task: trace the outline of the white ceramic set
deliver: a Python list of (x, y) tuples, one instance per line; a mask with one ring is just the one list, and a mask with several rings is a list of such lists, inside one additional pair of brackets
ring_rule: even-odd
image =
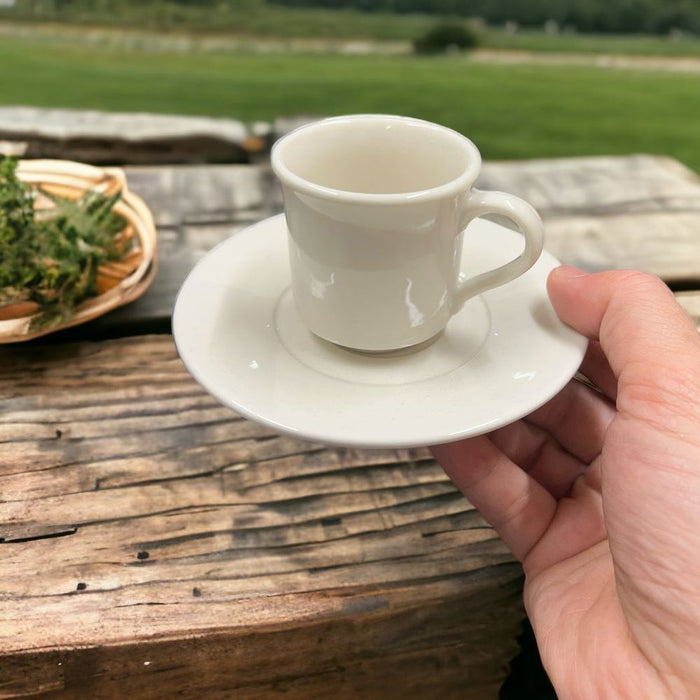
[[(386, 115), (354, 115), (313, 122), (281, 138), (272, 149), (272, 166), (281, 183), (286, 213), (261, 222), (219, 244), (200, 261), (181, 288), (173, 315), (173, 330), (178, 350), (189, 371), (209, 392), (241, 414), (302, 438), (349, 446), (393, 447), (435, 444), (487, 432), (526, 415), (557, 393), (577, 371), (587, 342), (557, 319), (546, 296), (546, 274), (559, 263), (543, 249), (542, 221), (530, 205), (513, 195), (474, 189), (482, 159), (473, 143), (457, 132), (422, 120)], [(478, 217), (494, 213), (511, 220), (518, 232)]]

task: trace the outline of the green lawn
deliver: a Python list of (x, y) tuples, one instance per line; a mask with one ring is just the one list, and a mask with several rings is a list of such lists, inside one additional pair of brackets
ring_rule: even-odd
[(486, 159), (646, 152), (672, 155), (700, 172), (700, 76), (692, 75), (552, 66), (508, 66), (473, 64), (463, 57), (423, 58), (411, 57), (278, 55), (130, 52), (6, 38), (0, 42), (0, 103), (226, 116), (246, 120), (270, 120), (282, 115), (376, 112), (400, 113), (425, 118), (453, 127), (475, 139)]

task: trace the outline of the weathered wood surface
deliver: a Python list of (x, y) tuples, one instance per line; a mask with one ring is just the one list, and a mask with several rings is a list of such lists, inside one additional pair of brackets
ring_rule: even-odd
[(480, 186), (515, 193), (533, 204), (541, 214), (545, 223), (547, 249), (563, 261), (593, 271), (615, 268), (640, 269), (657, 274), (672, 285), (700, 282), (700, 178), (679, 162), (667, 157), (639, 155), (635, 156), (535, 160), (485, 164)]
[(0, 106), (0, 153), (30, 158), (56, 158), (97, 164), (118, 165), (124, 164), (249, 163), (265, 157), (273, 141), (281, 135), (304, 123), (318, 119), (310, 116), (279, 117), (272, 122), (244, 123), (236, 119), (132, 112), (125, 113), (96, 110), (41, 108), (26, 106)]
[(493, 532), (457, 492), (424, 450), (375, 451), (333, 450), (279, 436), (222, 408), (193, 382), (178, 359), (170, 335), (0, 351), (3, 420), (0, 429), (0, 696), (50, 690), (85, 697), (115, 697), (133, 691), (140, 697), (169, 697), (178, 689), (191, 698), (205, 692), (236, 698), (260, 697), (273, 690), (288, 697), (494, 697), (516, 648), (515, 639), (522, 613), (519, 599), (520, 571)]
[(99, 164), (203, 162), (248, 162), (251, 145), (256, 150), (264, 144), (258, 139), (254, 138), (245, 124), (233, 119), (142, 113), (123, 113), (92, 110), (52, 109), (25, 106), (0, 106), (0, 140), (18, 144), (22, 155), (32, 158), (59, 158)]

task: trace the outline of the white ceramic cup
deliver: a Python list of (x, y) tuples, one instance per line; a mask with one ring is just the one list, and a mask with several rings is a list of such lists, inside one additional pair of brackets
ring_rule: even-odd
[[(455, 131), (423, 120), (389, 115), (352, 115), (322, 120), (301, 127), (278, 140), (272, 150), (272, 167), (282, 185), (287, 224), (293, 296), (301, 319), (314, 334), (339, 345), (363, 351), (390, 351), (421, 344), (439, 334), (469, 298), (519, 277), (533, 265), (542, 251), (543, 227), (537, 212), (524, 200), (506, 193), (479, 191), (472, 187), (482, 165), (479, 151), (471, 141)], [(460, 274), (463, 233), (470, 220), (488, 213), (503, 215), (513, 221), (524, 236), (524, 250), (518, 257), (500, 267), (466, 280)]]

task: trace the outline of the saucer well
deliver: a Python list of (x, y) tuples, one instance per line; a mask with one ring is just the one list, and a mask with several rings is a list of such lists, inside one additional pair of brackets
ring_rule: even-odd
[[(290, 290), (286, 224), (283, 214), (259, 222), (216, 246), (195, 266), (181, 288), (173, 314), (173, 332), (178, 351), (190, 374), (214, 397), (243, 416), (304, 439), (351, 447), (388, 448), (422, 446), (447, 442), (487, 432), (526, 416), (560, 391), (576, 372), (586, 350), (586, 339), (560, 322), (546, 295), (546, 277), (560, 263), (546, 251), (527, 273), (515, 280), (467, 302), (434, 342), (412, 353), (369, 355), (346, 350), (316, 337), (299, 320)], [(521, 251), (522, 235), (484, 219), (476, 219), (465, 233), (462, 273), (471, 276), (509, 261)]]

